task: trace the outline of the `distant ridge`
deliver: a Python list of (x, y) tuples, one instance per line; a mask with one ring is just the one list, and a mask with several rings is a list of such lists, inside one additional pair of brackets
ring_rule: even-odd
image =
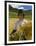
[[(10, 4), (9, 6), (9, 10), (15, 12), (19, 10), (22, 10), (22, 9), (13, 8)], [(24, 10), (25, 11), (33, 11), (31, 10)]]

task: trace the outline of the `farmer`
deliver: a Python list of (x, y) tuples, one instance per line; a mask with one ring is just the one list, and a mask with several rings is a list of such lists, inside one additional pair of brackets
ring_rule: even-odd
[[(20, 27), (21, 26), (24, 19), (24, 15), (22, 10), (19, 10), (18, 13), (18, 15), (17, 15), (19, 19), (20, 20), (17, 20), (14, 26), (13, 32), (10, 33), (12, 34), (14, 33), (17, 32), (18, 27)], [(26, 40), (26, 38), (23, 39)]]
[(19, 27), (23, 21), (24, 17), (23, 11), (22, 10), (18, 10), (18, 15), (17, 15), (19, 19), (19, 20), (16, 21), (14, 27), (13, 32), (11, 34), (15, 33), (17, 31), (17, 27)]

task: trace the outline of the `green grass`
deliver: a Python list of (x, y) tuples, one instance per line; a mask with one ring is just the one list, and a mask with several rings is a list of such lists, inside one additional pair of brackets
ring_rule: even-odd
[[(18, 13), (14, 12), (9, 12), (9, 18), (18, 18), (17, 14), (18, 16)], [(23, 18), (28, 19), (32, 19), (32, 14), (28, 12), (29, 13), (25, 12), (27, 13), (23, 12), (25, 13), (25, 17)]]
[(27, 15), (23, 18), (30, 20), (32, 20), (32, 16), (30, 15), (27, 16)]

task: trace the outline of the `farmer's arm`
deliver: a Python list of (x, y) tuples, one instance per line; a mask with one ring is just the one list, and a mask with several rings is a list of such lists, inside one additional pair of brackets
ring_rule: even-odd
[(15, 33), (17, 30), (18, 21), (17, 20), (15, 24), (14, 22), (14, 26), (13, 31), (11, 34)]

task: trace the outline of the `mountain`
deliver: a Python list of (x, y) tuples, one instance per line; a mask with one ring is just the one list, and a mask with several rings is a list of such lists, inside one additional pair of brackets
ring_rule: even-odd
[[(11, 5), (9, 5), (9, 11), (12, 12), (18, 13), (18, 11), (19, 9), (11, 7)], [(30, 14), (31, 15), (32, 14), (32, 10), (23, 10), (23, 13), (26, 13), (24, 14), (29, 15)]]
[(12, 5), (9, 5), (9, 11), (13, 12), (17, 12), (19, 10), (10, 6)]

